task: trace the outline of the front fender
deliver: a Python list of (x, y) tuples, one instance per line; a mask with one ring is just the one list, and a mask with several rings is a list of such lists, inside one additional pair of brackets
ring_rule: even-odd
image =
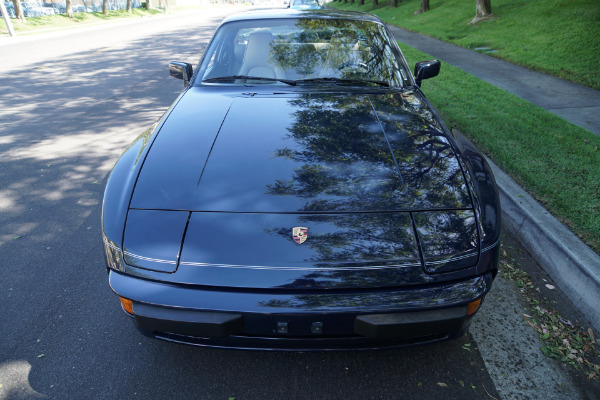
[(155, 124), (145, 131), (130, 144), (119, 158), (109, 176), (104, 194), (102, 208), (102, 230), (104, 238), (120, 248), (122, 243), (123, 232), (129, 204), (136, 180), (142, 165), (151, 141), (157, 129), (157, 124)]
[(452, 132), (456, 140), (456, 143), (462, 159), (470, 175), (474, 193), (474, 202), (480, 216), (481, 226), (481, 244), (482, 252), (498, 244), (501, 234), (501, 208), (498, 189), (491, 169), (484, 157), (471, 142), (458, 131), (454, 130)]
[(171, 112), (187, 90), (184, 90), (159, 120), (135, 139), (125, 150), (118, 160), (110, 173), (103, 197), (101, 225), (105, 247), (108, 246), (121, 252), (125, 223), (129, 206), (135, 185), (146, 156), (154, 140)]

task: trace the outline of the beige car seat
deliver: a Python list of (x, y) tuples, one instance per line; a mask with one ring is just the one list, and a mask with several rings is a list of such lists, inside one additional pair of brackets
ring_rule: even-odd
[(271, 50), (270, 46), (273, 40), (273, 35), (269, 32), (264, 32), (258, 31), (249, 35), (247, 46), (243, 61), (240, 70), (239, 75), (284, 79), (285, 75), (282, 69), (276, 65), (271, 64), (269, 58)]

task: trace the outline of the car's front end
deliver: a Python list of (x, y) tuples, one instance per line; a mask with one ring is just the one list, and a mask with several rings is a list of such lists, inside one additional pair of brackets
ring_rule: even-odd
[(123, 297), (124, 307), (134, 319), (140, 331), (145, 335), (166, 340), (203, 346), (249, 349), (300, 350), (340, 350), (377, 349), (434, 342), (459, 337), (465, 332), (482, 299), (492, 284), (492, 273), (460, 281), (414, 288), (394, 288), (371, 290), (275, 290), (267, 291), (206, 287), (172, 284), (142, 279), (111, 271), (109, 284), (115, 292), (134, 299), (130, 300)]
[[(218, 347), (309, 350), (381, 348), (442, 340), (462, 335), (490, 288), (498, 265), (500, 224), (497, 190), (486, 162), (464, 138), (450, 135), (418, 88), (401, 82), (410, 78), (398, 51), (398, 65), (369, 55), (375, 45), (365, 39), (368, 32), (384, 32), (384, 27), (375, 21), (375, 30), (363, 19), (355, 24), (361, 32), (349, 35), (347, 16), (336, 13), (310, 16), (310, 24), (293, 12), (292, 18), (272, 18), (261, 26), (244, 16), (216, 35), (241, 55), (234, 72), (224, 72), (218, 56), (224, 51), (213, 41), (195, 79), (158, 124), (136, 140), (119, 160), (108, 181), (103, 208), (103, 234), (111, 287), (144, 334), (171, 341)], [(391, 73), (359, 81), (356, 74), (373, 73), (369, 61)], [(247, 53), (260, 50), (261, 41), (272, 55), (251, 58)], [(338, 68), (330, 67), (351, 52), (353, 56)], [(328, 19), (333, 19), (345, 36), (337, 35)], [(317, 31), (297, 33), (305, 25)], [(384, 85), (383, 78), (401, 83)], [(290, 59), (299, 60), (300, 66), (290, 65)]]

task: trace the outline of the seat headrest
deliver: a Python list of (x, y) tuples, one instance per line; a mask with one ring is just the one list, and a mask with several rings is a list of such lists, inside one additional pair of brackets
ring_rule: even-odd
[(268, 65), (268, 60), (270, 52), (270, 44), (273, 40), (273, 36), (270, 32), (258, 31), (249, 35), (245, 57), (243, 63), (247, 65), (251, 65), (255, 66), (262, 65)]

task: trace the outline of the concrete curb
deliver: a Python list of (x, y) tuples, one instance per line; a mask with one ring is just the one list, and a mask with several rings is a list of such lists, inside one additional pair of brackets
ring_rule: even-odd
[(487, 159), (496, 179), (500, 194), (503, 223), (528, 250), (531, 254), (575, 305), (587, 318), (597, 331), (600, 331), (600, 256), (593, 251), (535, 200), (511, 178), (490, 160)]

